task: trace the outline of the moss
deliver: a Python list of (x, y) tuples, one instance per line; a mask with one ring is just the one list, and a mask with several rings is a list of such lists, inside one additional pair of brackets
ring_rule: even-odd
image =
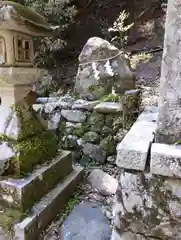
[(105, 151), (106, 151), (107, 155), (114, 155), (116, 152), (116, 143), (113, 137), (111, 136), (109, 136), (101, 140), (100, 145)]
[(30, 23), (36, 26), (42, 27), (43, 28), (47, 30), (49, 30), (51, 29), (49, 24), (44, 17), (37, 13), (32, 9), (16, 2), (8, 1), (3, 1), (2, 4), (4, 5), (8, 5), (13, 7), (17, 12), (20, 16), (20, 18), (23, 18)]
[[(26, 112), (21, 109), (23, 108), (19, 105), (15, 105), (12, 107), (16, 114), (18, 119), (19, 123), (21, 129), (20, 130), (19, 136), (18, 136), (17, 140), (22, 140), (28, 137), (36, 135), (41, 133), (46, 130), (45, 129), (41, 122), (40, 122), (36, 116), (36, 115), (32, 107), (29, 107), (28, 111)], [(28, 117), (27, 119), (26, 114), (27, 112), (30, 118)]]
[(31, 172), (36, 164), (40, 164), (45, 162), (56, 155), (58, 144), (57, 138), (55, 134), (51, 132), (46, 131), (41, 134), (34, 136), (30, 138), (17, 143), (15, 146), (16, 156), (11, 160), (9, 172), (18, 175), (23, 175), (29, 172)]

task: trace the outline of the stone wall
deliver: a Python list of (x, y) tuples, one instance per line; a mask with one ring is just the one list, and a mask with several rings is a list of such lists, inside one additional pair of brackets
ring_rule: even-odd
[[(33, 105), (34, 110), (37, 111), (39, 118), (46, 128), (50, 129), (55, 131), (59, 138), (61, 149), (71, 150), (74, 156), (74, 159), (79, 161), (84, 165), (94, 161), (99, 164), (103, 164), (107, 161), (115, 161), (116, 149), (117, 143), (121, 141), (137, 113), (138, 109), (139, 90), (132, 90), (125, 92), (118, 102), (102, 101), (88, 101), (80, 99), (76, 99), (69, 96), (65, 96), (58, 98), (41, 98), (37, 100), (37, 104)], [(48, 119), (48, 125), (45, 124)]]

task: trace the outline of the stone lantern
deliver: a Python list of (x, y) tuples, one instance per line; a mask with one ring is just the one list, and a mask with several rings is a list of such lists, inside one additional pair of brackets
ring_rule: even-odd
[(0, 91), (1, 105), (11, 105), (18, 102), (25, 97), (31, 90), (32, 84), (42, 77), (45, 71), (41, 69), (33, 68), (34, 54), (33, 37), (50, 35), (53, 29), (45, 19), (40, 15), (28, 8), (20, 4), (14, 2), (5, 1), (1, 2), (0, 15)]
[[(37, 96), (35, 89), (31, 89), (33, 85), (42, 78), (46, 71), (44, 69), (40, 69), (33, 67), (34, 57), (33, 37), (51, 35), (53, 30), (49, 23), (42, 16), (31, 9), (15, 2), (5, 1), (0, 2), (0, 101), (0, 175), (4, 170), (4, 164), (8, 162), (20, 172), (21, 172), (20, 161), (22, 164), (22, 171), (25, 172), (29, 171), (34, 165), (42, 161), (42, 158), (47, 158), (55, 152), (51, 150), (55, 149), (56, 143), (55, 137), (52, 132), (47, 132), (36, 117), (32, 107), (36, 100)], [(35, 148), (39, 145), (39, 150)], [(27, 159), (32, 159), (29, 163)], [(52, 145), (55, 147), (49, 149)]]

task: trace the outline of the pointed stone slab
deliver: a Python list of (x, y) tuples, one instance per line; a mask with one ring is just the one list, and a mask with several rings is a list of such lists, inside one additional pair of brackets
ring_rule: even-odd
[(154, 143), (151, 148), (151, 156), (150, 169), (153, 174), (166, 176), (170, 177), (174, 177), (181, 178), (181, 146), (171, 145), (164, 144)]
[(41, 233), (51, 222), (57, 215), (64, 206), (65, 206), (73, 192), (76, 186), (81, 179), (83, 175), (83, 168), (78, 166), (74, 167), (72, 172), (65, 178), (63, 182), (56, 185), (54, 189), (53, 189), (41, 199), (39, 203), (34, 206), (32, 210), (30, 215), (26, 217), (23, 221), (18, 224), (17, 223), (14, 227), (14, 232), (15, 234), (14, 239), (19, 240), (39, 240), (39, 237)]
[(71, 152), (67, 151), (63, 151), (60, 156), (59, 156), (49, 164), (37, 169), (29, 176), (25, 178), (21, 179), (10, 179), (0, 181), (0, 201), (12, 207), (19, 208), (24, 211), (31, 207), (34, 203), (41, 199), (49, 190), (53, 188), (55, 184), (62, 179), (72, 171), (72, 157)]
[(116, 162), (117, 166), (121, 167), (122, 168), (136, 170), (140, 171), (144, 171), (145, 169), (148, 153), (150, 148), (150, 144), (151, 144), (154, 138), (154, 133), (156, 128), (157, 110), (158, 109), (153, 108), (153, 109), (143, 112), (138, 118), (124, 138), (121, 143), (118, 144), (117, 149), (117, 157)]

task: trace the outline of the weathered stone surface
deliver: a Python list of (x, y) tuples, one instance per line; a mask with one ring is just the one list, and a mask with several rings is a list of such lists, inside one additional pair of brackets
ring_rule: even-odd
[[(99, 99), (102, 96), (110, 92), (112, 85), (116, 85), (116, 87), (120, 89), (117, 91), (122, 91), (134, 88), (134, 79), (132, 74), (129, 68), (126, 64), (122, 57), (121, 58), (120, 50), (118, 49), (107, 41), (97, 37), (93, 37), (88, 40), (83, 49), (79, 57), (79, 61), (80, 63), (78, 71), (76, 78), (75, 87), (75, 93), (80, 95), (82, 97), (91, 100)], [(112, 73), (110, 73), (105, 65), (107, 61), (100, 61), (98, 60), (104, 59), (108, 59), (106, 58), (111, 58), (110, 63), (112, 71), (115, 75), (113, 79)], [(97, 66), (97, 70), (99, 71), (99, 78), (96, 78), (95, 73), (92, 67), (92, 62), (95, 61), (99, 61), (99, 63)]]
[(168, 145), (164, 144), (154, 143), (151, 148), (151, 156), (150, 169), (153, 174), (155, 174), (172, 177), (176, 177), (181, 178), (181, 146), (172, 145)]
[(18, 240), (40, 239), (39, 238), (41, 233), (51, 222), (57, 215), (61, 209), (65, 206), (68, 201), (69, 198), (72, 194), (77, 184), (81, 179), (83, 174), (83, 168), (79, 167), (74, 167), (74, 170), (65, 178), (63, 182), (56, 185), (54, 189), (53, 189), (41, 199), (39, 203), (36, 204), (33, 208), (31, 212), (23, 221), (19, 223), (14, 226), (14, 238)]
[(94, 189), (95, 187), (98, 191), (103, 192), (105, 192), (109, 194), (115, 194), (118, 185), (118, 181), (117, 180), (101, 170), (97, 169), (94, 169), (90, 174), (87, 180), (91, 184)]
[(117, 157), (116, 164), (120, 167), (128, 169), (140, 170), (144, 171), (150, 145), (154, 138), (153, 134), (156, 128), (156, 124), (157, 114), (154, 110), (154, 112), (143, 112), (138, 118), (124, 138), (121, 143), (118, 144), (117, 149)]
[(78, 205), (77, 205), (64, 223), (64, 240), (94, 240), (92, 239), (101, 240), (109, 240), (111, 235), (111, 230), (109, 226), (109, 222), (108, 221), (101, 211), (100, 206), (99, 204), (87, 202), (83, 202)]
[(116, 155), (111, 155), (113, 156), (108, 156), (107, 158), (107, 162), (114, 164), (116, 163)]
[(13, 149), (9, 146), (8, 147), (8, 143), (4, 141), (2, 142), (0, 142), (0, 175), (1, 175), (8, 169), (9, 165), (9, 161), (15, 154)]
[(68, 174), (72, 171), (72, 160), (71, 153), (67, 151), (63, 151), (60, 156), (59, 156), (49, 164), (40, 168), (38, 168), (31, 173), (28, 177), (25, 177), (21, 179), (15, 179), (9, 178), (0, 181), (0, 201), (5, 203), (11, 207), (18, 208), (24, 211), (31, 207), (36, 202), (40, 200), (40, 198), (44, 196), (57, 182), (61, 180)]
[(66, 120), (71, 122), (80, 123), (85, 121), (87, 116), (86, 115), (86, 114), (80, 111), (76, 110), (63, 110), (62, 109), (61, 114)]
[(72, 109), (80, 109), (89, 110), (89, 111), (93, 110), (94, 107), (98, 104), (99, 104), (99, 101), (87, 101), (80, 99), (76, 101), (75, 101), (72, 107)]
[(181, 65), (180, 44), (181, 37), (180, 32), (180, 27), (178, 23), (180, 20), (180, 16), (181, 6), (179, 1), (175, 0), (168, 1), (166, 22), (165, 29), (164, 48), (162, 62), (161, 80), (160, 95), (159, 107), (158, 124), (156, 135), (156, 142), (161, 143), (169, 144), (173, 144), (181, 139), (181, 108), (180, 104), (181, 94), (181, 80), (180, 69)]
[(101, 113), (117, 113), (122, 111), (122, 105), (121, 103), (111, 102), (105, 102), (101, 103), (94, 107), (94, 110)]
[(93, 143), (97, 143), (99, 140), (99, 135), (97, 133), (93, 132), (90, 131), (90, 132), (85, 133), (82, 139), (83, 141)]
[(181, 192), (181, 180), (166, 179), (161, 176), (155, 176), (150, 174), (138, 173), (131, 173), (124, 171), (122, 171), (119, 179), (118, 188), (116, 192), (116, 203), (114, 209), (114, 223), (117, 230), (117, 236), (119, 237), (114, 239), (118, 240), (122, 240), (123, 232), (129, 233), (130, 232), (140, 235), (146, 239), (165, 239), (163, 240), (172, 239), (177, 239), (177, 240), (181, 238), (181, 212), (180, 210), (181, 206), (180, 202)]
[(106, 159), (106, 154), (105, 150), (102, 149), (101, 146), (89, 143), (83, 143), (83, 153), (92, 159), (95, 160), (100, 163), (104, 163)]

